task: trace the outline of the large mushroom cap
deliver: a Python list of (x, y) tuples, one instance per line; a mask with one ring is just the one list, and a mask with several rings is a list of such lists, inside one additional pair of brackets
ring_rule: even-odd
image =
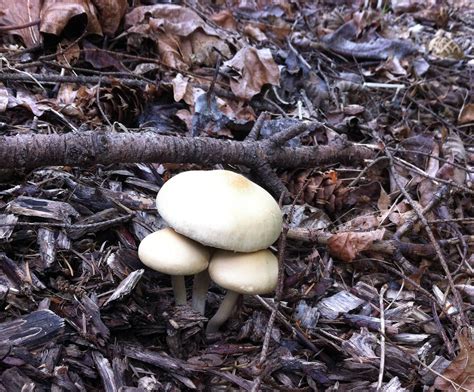
[(178, 174), (166, 182), (160, 190), (157, 196), (157, 205), (158, 211), (165, 221), (178, 232), (203, 244), (217, 248), (242, 252), (250, 252), (267, 248), (277, 239), (281, 231), (282, 223), (282, 214), (277, 203), (269, 193), (261, 187), (239, 174), (224, 170), (212, 171), (189, 171)]
[(210, 256), (210, 252), (207, 248), (200, 244), (177, 233), (170, 228), (166, 228), (150, 234), (143, 239), (139, 245), (138, 254), (141, 261), (146, 265), (152, 269), (170, 275), (193, 275), (199, 273), (207, 268)]
[(209, 273), (212, 280), (223, 288), (242, 294), (265, 294), (273, 291), (277, 285), (278, 275), (278, 262), (276, 257), (268, 250), (262, 250), (251, 253), (237, 253), (219, 250), (214, 253), (209, 265)]

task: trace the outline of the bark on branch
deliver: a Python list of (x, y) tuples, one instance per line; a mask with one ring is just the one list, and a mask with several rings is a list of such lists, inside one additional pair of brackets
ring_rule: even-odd
[(254, 167), (266, 162), (275, 167), (285, 168), (298, 167), (310, 167), (337, 162), (353, 165), (365, 159), (374, 158), (374, 152), (364, 147), (350, 145), (342, 147), (340, 145), (315, 147), (280, 147), (269, 141), (247, 141), (241, 142), (198, 137), (192, 138), (159, 135), (153, 132), (134, 133), (96, 132), (88, 131), (81, 133), (71, 133), (60, 135), (24, 135), (0, 137), (0, 169), (32, 169), (43, 166), (57, 166), (61, 165), (84, 166), (103, 164), (141, 162), (214, 164), (219, 163), (238, 164)]

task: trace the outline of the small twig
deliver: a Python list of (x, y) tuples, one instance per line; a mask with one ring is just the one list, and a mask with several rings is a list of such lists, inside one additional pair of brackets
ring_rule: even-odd
[(0, 26), (0, 32), (3, 32), (15, 30), (19, 30), (34, 26), (39, 25), (41, 21), (40, 19), (39, 19), (28, 22), (24, 23), (25, 24), (16, 25)]
[(268, 116), (266, 112), (262, 112), (257, 119), (248, 135), (247, 134), (246, 140), (257, 141), (259, 137), (262, 128), (264, 124), (267, 120)]
[(435, 112), (429, 108), (413, 98), (408, 94), (407, 93), (404, 97), (408, 99), (413, 103), (419, 107), (420, 107), (429, 113), (449, 129), (453, 129), (461, 133), (463, 132), (461, 131), (460, 131), (458, 127), (454, 126), (453, 123), (446, 120)]
[[(266, 188), (272, 193), (274, 197), (279, 198), (284, 194), (284, 203), (288, 203), (289, 201), (288, 197), (289, 191), (271, 167), (267, 161), (265, 154), (261, 154), (255, 157), (255, 163), (252, 167), (252, 170), (257, 177), (264, 183)], [(265, 112), (262, 112), (255, 123), (245, 140), (248, 141), (257, 141), (261, 130), (268, 116)]]
[(474, 195), (474, 190), (472, 190), (451, 180), (446, 180), (436, 177), (434, 177), (426, 173), (422, 170), (408, 162), (396, 157), (393, 157), (393, 161), (395, 165), (403, 166), (404, 167), (415, 172), (421, 176), (436, 182), (442, 183), (459, 189), (467, 193)]
[(426, 153), (422, 151), (413, 150), (409, 149), (401, 148), (403, 147), (397, 148), (389, 147), (387, 146), (386, 148), (394, 152), (405, 153), (412, 153), (414, 154), (426, 156), (432, 159), (434, 159), (457, 168), (464, 171), (474, 173), (474, 169), (469, 169), (468, 167), (452, 162), (447, 159), (437, 156), (435, 156), (431, 153)]
[(454, 391), (459, 392), (463, 391), (468, 392), (472, 392), (472, 391), (465, 388), (463, 386), (456, 383), (442, 374), (436, 371), (432, 368), (421, 361), (418, 357), (418, 356), (411, 353), (407, 351), (402, 347), (404, 346), (399, 346), (400, 349), (406, 352), (406, 354), (410, 356), (413, 360), (417, 362), (423, 367), (437, 376), (441, 378), (450, 383)]
[[(278, 281), (274, 299), (275, 299), (275, 305), (272, 309), (267, 326), (260, 357), (257, 366), (261, 369), (267, 357), (270, 342), (271, 334), (278, 310), (279, 303), (283, 293), (284, 283), (284, 264), (286, 249), (288, 226), (284, 225), (278, 244)], [(255, 380), (251, 392), (258, 392), (262, 379), (262, 373), (260, 373)]]
[(87, 229), (99, 227), (105, 225), (116, 225), (114, 224), (125, 222), (133, 218), (136, 214), (132, 213), (127, 215), (122, 216), (108, 220), (87, 224), (67, 224), (63, 223), (41, 222), (27, 222), (5, 223), (0, 223), (0, 227), (16, 226), (23, 227), (52, 227), (63, 228), (67, 230), (74, 229)]
[(211, 108), (211, 104), (212, 100), (215, 95), (215, 89), (217, 78), (219, 74), (219, 70), (221, 63), (221, 56), (218, 52), (217, 56), (214, 72), (213, 78), (209, 87), (206, 93), (206, 98), (208, 107)]
[[(437, 206), (438, 206), (441, 201), (446, 197), (449, 192), (450, 188), (447, 186), (443, 186), (437, 191), (431, 199), (429, 203), (423, 208), (422, 213), (425, 214), (427, 213)], [(393, 237), (394, 239), (398, 240), (407, 232), (412, 229), (412, 228), (418, 220), (417, 216), (412, 217), (414, 218), (409, 219), (400, 226), (396, 231)]]
[(448, 352), (452, 359), (454, 356), (454, 349), (450, 341), (447, 336), (445, 331), (442, 325), (441, 324), (439, 317), (436, 311), (435, 303), (432, 303), (432, 306), (433, 320), (438, 330), (438, 332), (446, 346), (446, 348)]
[(101, 78), (99, 78), (99, 81), (97, 87), (96, 96), (97, 106), (103, 118), (107, 123), (109, 125), (110, 129), (113, 129), (113, 125), (112, 124), (103, 110), (102, 106), (100, 102), (100, 92), (101, 82)]
[(286, 130), (283, 130), (271, 136), (267, 141), (271, 146), (273, 148), (284, 145), (286, 142), (310, 129), (312, 130), (318, 127), (324, 126), (320, 122), (315, 122), (307, 123), (303, 122), (293, 126)]
[(278, 282), (275, 295), (275, 306), (272, 311), (268, 324), (261, 353), (258, 364), (262, 366), (266, 359), (268, 351), (272, 328), (276, 317), (276, 313), (278, 310), (278, 306), (281, 299), (283, 293), (284, 283), (284, 261), (285, 259), (287, 234), (288, 228), (284, 227), (282, 232), (278, 246), (279, 247), (278, 260), (279, 269), (278, 274)]
[(379, 297), (380, 319), (380, 351), (381, 349), (380, 358), (380, 362), (378, 380), (376, 391), (378, 391), (381, 389), (384, 375), (385, 361), (385, 327), (384, 304), (384, 296), (387, 289), (387, 285), (386, 284), (381, 287)]
[(407, 276), (402, 272), (398, 271), (397, 269), (392, 267), (386, 263), (383, 262), (379, 264), (379, 265), (386, 270), (395, 274), (407, 282), (415, 289), (434, 303), (438, 305), (441, 310), (443, 310), (443, 304), (439, 302), (437, 298), (432, 294), (428, 291), (422, 287), (415, 281), (411, 278)]
[(26, 83), (36, 83), (40, 82), (45, 84), (48, 83), (67, 83), (90, 84), (96, 84), (100, 82), (107, 85), (116, 84), (118, 80), (119, 82), (125, 85), (133, 87), (143, 88), (149, 83), (139, 80), (128, 78), (93, 76), (69, 75), (60, 75), (42, 74), (30, 73), (26, 74), (0, 73), (0, 81), (20, 81)]
[[(297, 326), (293, 326), (278, 309), (276, 313), (277, 320), (281, 322), (287, 329), (299, 339), (301, 343), (316, 354), (318, 354), (322, 351), (316, 347), (305, 335)], [(270, 312), (274, 312), (272, 311), (276, 308), (270, 304), (264, 299), (260, 296), (256, 295), (256, 299)]]
[(388, 160), (388, 158), (384, 156), (380, 156), (368, 164), (348, 186), (348, 188), (354, 187), (359, 181), (367, 172), (371, 167), (383, 161)]
[(279, 112), (284, 118), (288, 118), (286, 111), (285, 111), (276, 103), (270, 99), (266, 96), (265, 97), (264, 95), (263, 100), (269, 104)]
[(280, 198), (283, 194), (283, 201), (286, 205), (289, 201), (289, 192), (287, 188), (272, 168), (268, 163), (264, 161), (264, 163), (256, 166), (252, 166), (252, 170), (259, 179), (264, 183), (266, 188), (272, 193), (275, 198)]
[(361, 85), (365, 88), (370, 88), (389, 89), (396, 89), (398, 90), (406, 88), (407, 86), (403, 84), (395, 84), (381, 83), (377, 83), (365, 82)]
[[(378, 252), (389, 255), (394, 255), (398, 249), (403, 255), (412, 256), (432, 257), (437, 255), (433, 246), (429, 244), (422, 244), (407, 242), (402, 242), (395, 238), (392, 239), (382, 240), (369, 244), (365, 250), (366, 251)], [(333, 234), (329, 232), (317, 229), (305, 228), (290, 228), (288, 234), (288, 238), (299, 241), (319, 244), (320, 245), (327, 245), (328, 241)], [(460, 242), (459, 238), (453, 238), (449, 239), (441, 240), (439, 242), (441, 246), (446, 246), (456, 244)], [(474, 236), (463, 236), (463, 240), (467, 243), (474, 243)]]
[[(265, 335), (260, 358), (257, 366), (261, 368), (266, 359), (273, 325), (278, 312), (278, 307), (283, 294), (284, 284), (284, 266), (287, 238), (289, 229), (289, 225), (285, 224), (281, 233), (278, 246), (279, 253), (278, 254), (278, 281), (274, 299), (275, 301), (275, 305), (272, 309)], [(291, 206), (290, 211), (286, 219), (288, 223), (291, 222), (293, 218), (294, 208), (296, 203), (309, 181), (306, 182), (295, 197)], [(257, 392), (262, 380), (262, 373), (260, 373), (254, 382), (251, 392)], [(283, 194), (280, 203), (280, 205), (284, 196)]]
[(446, 275), (450, 287), (453, 293), (456, 305), (460, 311), (460, 315), (462, 323), (469, 326), (469, 322), (466, 317), (466, 316), (462, 310), (463, 308), (463, 302), (458, 290), (456, 288), (445, 258), (439, 245), (421, 209), (414, 201), (399, 180), (394, 169), (394, 159), (390, 151), (386, 150), (386, 154), (390, 160), (389, 170), (391, 175), (400, 191), (404, 196), (407, 201), (418, 216), (419, 220), (421, 221), (439, 260)]

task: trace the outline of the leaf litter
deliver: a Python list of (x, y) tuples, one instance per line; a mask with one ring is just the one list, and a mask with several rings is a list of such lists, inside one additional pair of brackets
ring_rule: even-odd
[[(205, 323), (221, 302), (224, 292), (212, 284), (207, 297), (207, 313), (203, 316), (186, 307), (175, 307), (168, 277), (143, 267), (137, 256), (137, 245), (146, 235), (166, 225), (156, 212), (154, 199), (160, 186), (180, 170), (217, 168), (208, 164), (122, 163), (84, 167), (62, 166), (4, 170), (0, 156), (0, 391), (38, 390), (107, 391), (214, 390), (469, 391), (474, 389), (473, 292), (473, 192), (474, 174), (472, 78), (472, 8), (468, 2), (399, 0), (383, 2), (341, 1), (301, 2), (192, 2), (180, 4), (94, 0), (1, 2), (0, 138), (33, 134), (79, 134), (84, 130), (124, 133), (146, 130), (173, 136), (247, 141), (260, 114), (267, 113), (256, 139), (271, 141), (272, 136), (305, 120), (323, 123), (286, 141), (285, 147), (331, 146), (337, 150), (352, 142), (372, 149), (373, 160), (327, 159), (320, 167), (274, 168), (279, 182), (290, 194), (282, 207), (289, 225), (285, 250), (283, 283), (277, 296), (245, 296), (222, 332), (210, 339), (204, 335)], [(258, 175), (256, 181), (269, 188), (269, 179)], [(270, 321), (276, 300), (279, 306), (274, 323)], [(241, 166), (232, 169), (247, 173)]]

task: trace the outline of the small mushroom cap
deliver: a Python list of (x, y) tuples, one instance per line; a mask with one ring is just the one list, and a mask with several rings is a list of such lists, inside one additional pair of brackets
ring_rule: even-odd
[(242, 294), (265, 294), (273, 291), (277, 285), (278, 275), (278, 261), (274, 254), (268, 250), (262, 250), (251, 253), (238, 253), (221, 250), (214, 252), (209, 265), (209, 273), (212, 280), (223, 288)]
[(158, 211), (165, 221), (176, 231), (205, 245), (223, 249), (241, 252), (251, 252), (267, 248), (278, 238), (282, 227), (282, 213), (277, 203), (269, 193), (261, 187), (239, 174), (224, 170), (214, 170), (212, 171), (189, 171), (180, 173), (166, 182), (160, 190), (157, 196), (157, 205)]
[(202, 245), (176, 232), (170, 228), (166, 228), (150, 234), (143, 239), (140, 244), (138, 250), (138, 255), (143, 264), (154, 270), (171, 275), (193, 275), (205, 270), (208, 266), (210, 257), (210, 253), (208, 249)]

